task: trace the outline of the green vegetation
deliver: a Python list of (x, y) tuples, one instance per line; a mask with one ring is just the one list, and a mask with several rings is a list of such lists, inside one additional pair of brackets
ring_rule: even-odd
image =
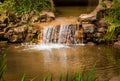
[(106, 8), (107, 7), (106, 3), (102, 2), (101, 5)]
[(107, 13), (105, 17), (105, 20), (109, 22), (110, 24), (109, 29), (108, 27), (107, 33), (105, 37), (105, 39), (109, 41), (117, 37), (118, 35), (119, 33), (120, 35), (120, 0), (112, 0), (113, 4), (113, 6), (110, 10), (109, 8), (106, 13)]
[[(91, 71), (90, 70), (88, 74), (85, 73), (87, 73), (86, 66), (81, 73), (79, 70), (77, 73), (73, 74), (69, 73), (71, 74), (68, 73), (66, 74), (65, 81), (96, 81), (96, 78), (94, 78), (95, 66), (96, 66), (95, 64)], [(0, 81), (6, 81), (3, 76), (4, 73), (6, 69), (6, 64), (4, 62), (6, 55), (5, 53), (4, 56), (3, 54), (1, 58), (0, 56)], [(54, 81), (52, 77), (53, 76), (49, 76), (45, 77), (43, 81)], [(24, 74), (23, 77), (22, 76), (21, 81), (26, 81), (26, 77)], [(59, 80), (59, 81), (63, 81), (63, 78), (61, 73)], [(29, 81), (35, 81), (35, 78), (34, 78)]]
[[(94, 78), (95, 65), (92, 70), (87, 74), (89, 75), (84, 74), (86, 73), (86, 68), (83, 69), (82, 73), (79, 71), (76, 73), (75, 74), (67, 73), (65, 78), (64, 80), (62, 74), (60, 75), (59, 80), (60, 81), (96, 81), (97, 79), (98, 78)], [(54, 81), (52, 77), (53, 76), (46, 76), (43, 81)], [(21, 80), (22, 81), (27, 81), (25, 80), (25, 76), (24, 74)], [(34, 81), (34, 79), (33, 79), (29, 81)]]
[(0, 59), (0, 81), (5, 81), (3, 75), (6, 69), (6, 63), (5, 65), (4, 60), (6, 56), (6, 54), (2, 55), (2, 57)]
[(50, 0), (5, 0), (2, 4), (0, 1), (0, 15), (2, 13), (6, 13), (4, 12), (9, 13), (28, 13), (32, 11), (39, 12), (44, 9), (48, 9), (49, 11), (51, 4)]

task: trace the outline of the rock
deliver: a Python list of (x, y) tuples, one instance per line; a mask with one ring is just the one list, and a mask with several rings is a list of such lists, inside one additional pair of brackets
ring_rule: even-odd
[(4, 38), (9, 38), (7, 39), (11, 42), (21, 42), (25, 40), (25, 35), (27, 34), (27, 30), (28, 30), (27, 26), (24, 25), (16, 28), (12, 28), (8, 29), (9, 30), (5, 33)]
[(114, 43), (114, 47), (116, 47), (120, 48), (120, 41), (118, 41)]
[(82, 26), (84, 30), (84, 32), (93, 33), (95, 29), (95, 25), (93, 24), (82, 24)]
[(55, 19), (55, 16), (53, 12), (42, 11), (44, 12), (40, 13), (40, 21), (43, 22), (49, 22)]
[(34, 34), (32, 34), (28, 33), (25, 40), (26, 42), (30, 42), (33, 38)]
[(105, 28), (101, 27), (103, 28), (98, 28), (98, 32), (101, 33), (105, 33), (106, 29), (105, 31)]
[(13, 28), (14, 33), (23, 33), (27, 32), (27, 28), (28, 29), (26, 25), (21, 26), (16, 28)]
[(120, 35), (118, 35), (117, 40), (120, 41)]
[(4, 32), (0, 32), (0, 38), (4, 38)]
[(8, 20), (8, 16), (5, 15), (7, 14), (1, 14), (0, 18), (0, 22), (3, 23), (5, 23), (6, 20)]
[(0, 28), (2, 28), (2, 29), (6, 27), (8, 25), (6, 24), (0, 24)]
[(93, 14), (81, 14), (79, 17), (79, 21), (84, 22), (92, 22), (97, 20), (97, 17), (95, 13), (95, 15)]
[(27, 23), (29, 19), (29, 14), (23, 14), (21, 18), (21, 22), (23, 23)]
[(35, 29), (31, 32), (34, 34), (38, 34), (39, 33), (39, 29)]
[(13, 35), (9, 37), (9, 42), (17, 42), (18, 40), (18, 35)]
[(103, 37), (103, 33), (95, 33), (95, 37), (99, 38)]
[(109, 25), (109, 23), (102, 19), (98, 22), (98, 26), (101, 27), (108, 27)]
[(36, 15), (32, 17), (30, 21), (32, 23), (39, 22), (39, 17), (40, 16)]
[(85, 45), (91, 46), (95, 46), (96, 44), (93, 42), (89, 42)]
[[(82, 22), (87, 22), (85, 21), (91, 22), (99, 20), (103, 17), (103, 14), (105, 10), (112, 7), (112, 5), (111, 1), (107, 0), (100, 2), (99, 3), (95, 10), (89, 14), (81, 14), (78, 19), (78, 20)], [(103, 7), (102, 4), (103, 3), (107, 4), (106, 5), (106, 7)]]
[(40, 19), (39, 17), (40, 21), (41, 22), (46, 22), (47, 20), (47, 15), (45, 14), (40, 14)]

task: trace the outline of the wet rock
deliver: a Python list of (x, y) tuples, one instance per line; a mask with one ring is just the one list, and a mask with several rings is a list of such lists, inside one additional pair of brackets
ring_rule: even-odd
[(85, 45), (91, 46), (95, 46), (96, 44), (93, 42), (89, 42)]
[(95, 29), (95, 25), (93, 24), (82, 24), (82, 26), (84, 30), (84, 32), (93, 33)]
[(114, 47), (116, 47), (120, 48), (120, 41), (114, 43)]

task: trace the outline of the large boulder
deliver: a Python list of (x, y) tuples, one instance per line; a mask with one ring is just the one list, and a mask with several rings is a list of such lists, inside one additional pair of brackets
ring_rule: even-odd
[[(112, 6), (112, 2), (108, 0), (103, 1), (102, 2), (100, 1), (98, 5), (94, 11), (89, 14), (82, 14), (80, 15), (78, 20), (82, 22), (83, 21), (87, 21), (91, 22), (99, 20), (103, 17), (103, 14), (105, 10), (111, 8)], [(105, 6), (103, 6), (104, 3)]]

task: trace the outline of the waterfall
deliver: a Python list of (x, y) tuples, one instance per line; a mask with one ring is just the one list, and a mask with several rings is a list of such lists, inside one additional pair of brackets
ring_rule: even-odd
[(65, 44), (69, 45), (70, 44), (78, 44), (83, 43), (83, 32), (84, 32), (83, 28), (76, 24), (61, 24), (59, 28), (55, 26), (44, 27), (43, 36), (43, 41), (45, 44), (48, 43), (54, 43)]

